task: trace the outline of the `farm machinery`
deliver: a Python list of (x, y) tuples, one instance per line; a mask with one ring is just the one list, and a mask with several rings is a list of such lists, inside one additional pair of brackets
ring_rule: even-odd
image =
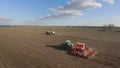
[(55, 35), (55, 32), (53, 31), (48, 31), (44, 34), (51, 35)]
[(86, 47), (86, 44), (78, 42), (74, 43), (76, 44), (71, 43), (71, 41), (67, 40), (61, 45), (63, 49), (70, 51), (71, 54), (85, 58), (90, 59), (88, 58), (94, 57), (95, 53), (96, 55), (97, 53), (95, 50), (95, 49), (90, 48)]

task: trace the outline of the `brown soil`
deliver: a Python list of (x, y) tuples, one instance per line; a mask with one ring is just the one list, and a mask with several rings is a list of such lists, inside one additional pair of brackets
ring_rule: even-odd
[[(88, 28), (70, 27), (0, 27), (0, 68), (120, 68), (120, 32), (101, 32), (96, 28)], [(98, 52), (98, 53), (94, 58), (90, 59), (86, 59), (69, 54), (68, 51), (62, 50), (59, 47), (60, 44), (67, 39), (71, 40), (73, 43), (77, 42), (81, 42), (86, 43), (87, 46), (93, 48), (95, 48)], [(51, 36), (44, 34), (46, 31), (50, 31), (48, 30), (52, 30), (56, 32), (56, 35), (51, 35)]]

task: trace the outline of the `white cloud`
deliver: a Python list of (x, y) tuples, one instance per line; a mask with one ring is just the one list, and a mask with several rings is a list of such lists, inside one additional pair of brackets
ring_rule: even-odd
[(112, 17), (112, 19), (119, 19), (120, 21), (120, 16), (114, 16), (116, 17)]
[(72, 1), (67, 3), (67, 5), (60, 9), (66, 10), (67, 8), (67, 10), (71, 9), (75, 10), (75, 9), (79, 10), (86, 9), (91, 9), (103, 7), (101, 6), (103, 5), (95, 0), (72, 0)]
[(0, 16), (0, 25), (18, 25), (18, 24), (22, 22), (20, 20), (16, 20), (8, 17), (2, 16)]
[(9, 22), (14, 20), (6, 17), (0, 16), (0, 22)]
[(103, 0), (103, 2), (108, 2), (106, 3), (114, 4), (116, 2), (113, 0)]
[(0, 25), (6, 25), (11, 24), (14, 20), (10, 18), (6, 17), (0, 16)]
[(49, 15), (44, 17), (39, 18), (41, 19), (45, 19), (54, 18), (74, 18), (75, 17), (84, 15), (84, 13), (82, 13), (83, 10), (88, 9), (92, 9), (101, 8), (102, 6), (103, 5), (95, 0), (72, 0), (68, 2), (67, 5), (63, 6), (59, 6), (58, 9), (52, 8), (50, 8), (50, 12), (51, 10), (54, 14), (53, 15)]

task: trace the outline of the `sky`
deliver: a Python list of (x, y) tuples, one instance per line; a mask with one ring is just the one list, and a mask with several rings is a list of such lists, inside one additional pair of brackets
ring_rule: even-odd
[(101, 26), (107, 24), (113, 24), (117, 26), (120, 26), (120, 0), (0, 0), (0, 25), (30, 25), (53, 26)]

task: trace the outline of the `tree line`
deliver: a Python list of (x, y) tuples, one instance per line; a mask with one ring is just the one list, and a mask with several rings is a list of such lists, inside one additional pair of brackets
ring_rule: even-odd
[(104, 24), (99, 30), (100, 31), (120, 31), (120, 27), (117, 27), (113, 24), (107, 24), (109, 25)]

